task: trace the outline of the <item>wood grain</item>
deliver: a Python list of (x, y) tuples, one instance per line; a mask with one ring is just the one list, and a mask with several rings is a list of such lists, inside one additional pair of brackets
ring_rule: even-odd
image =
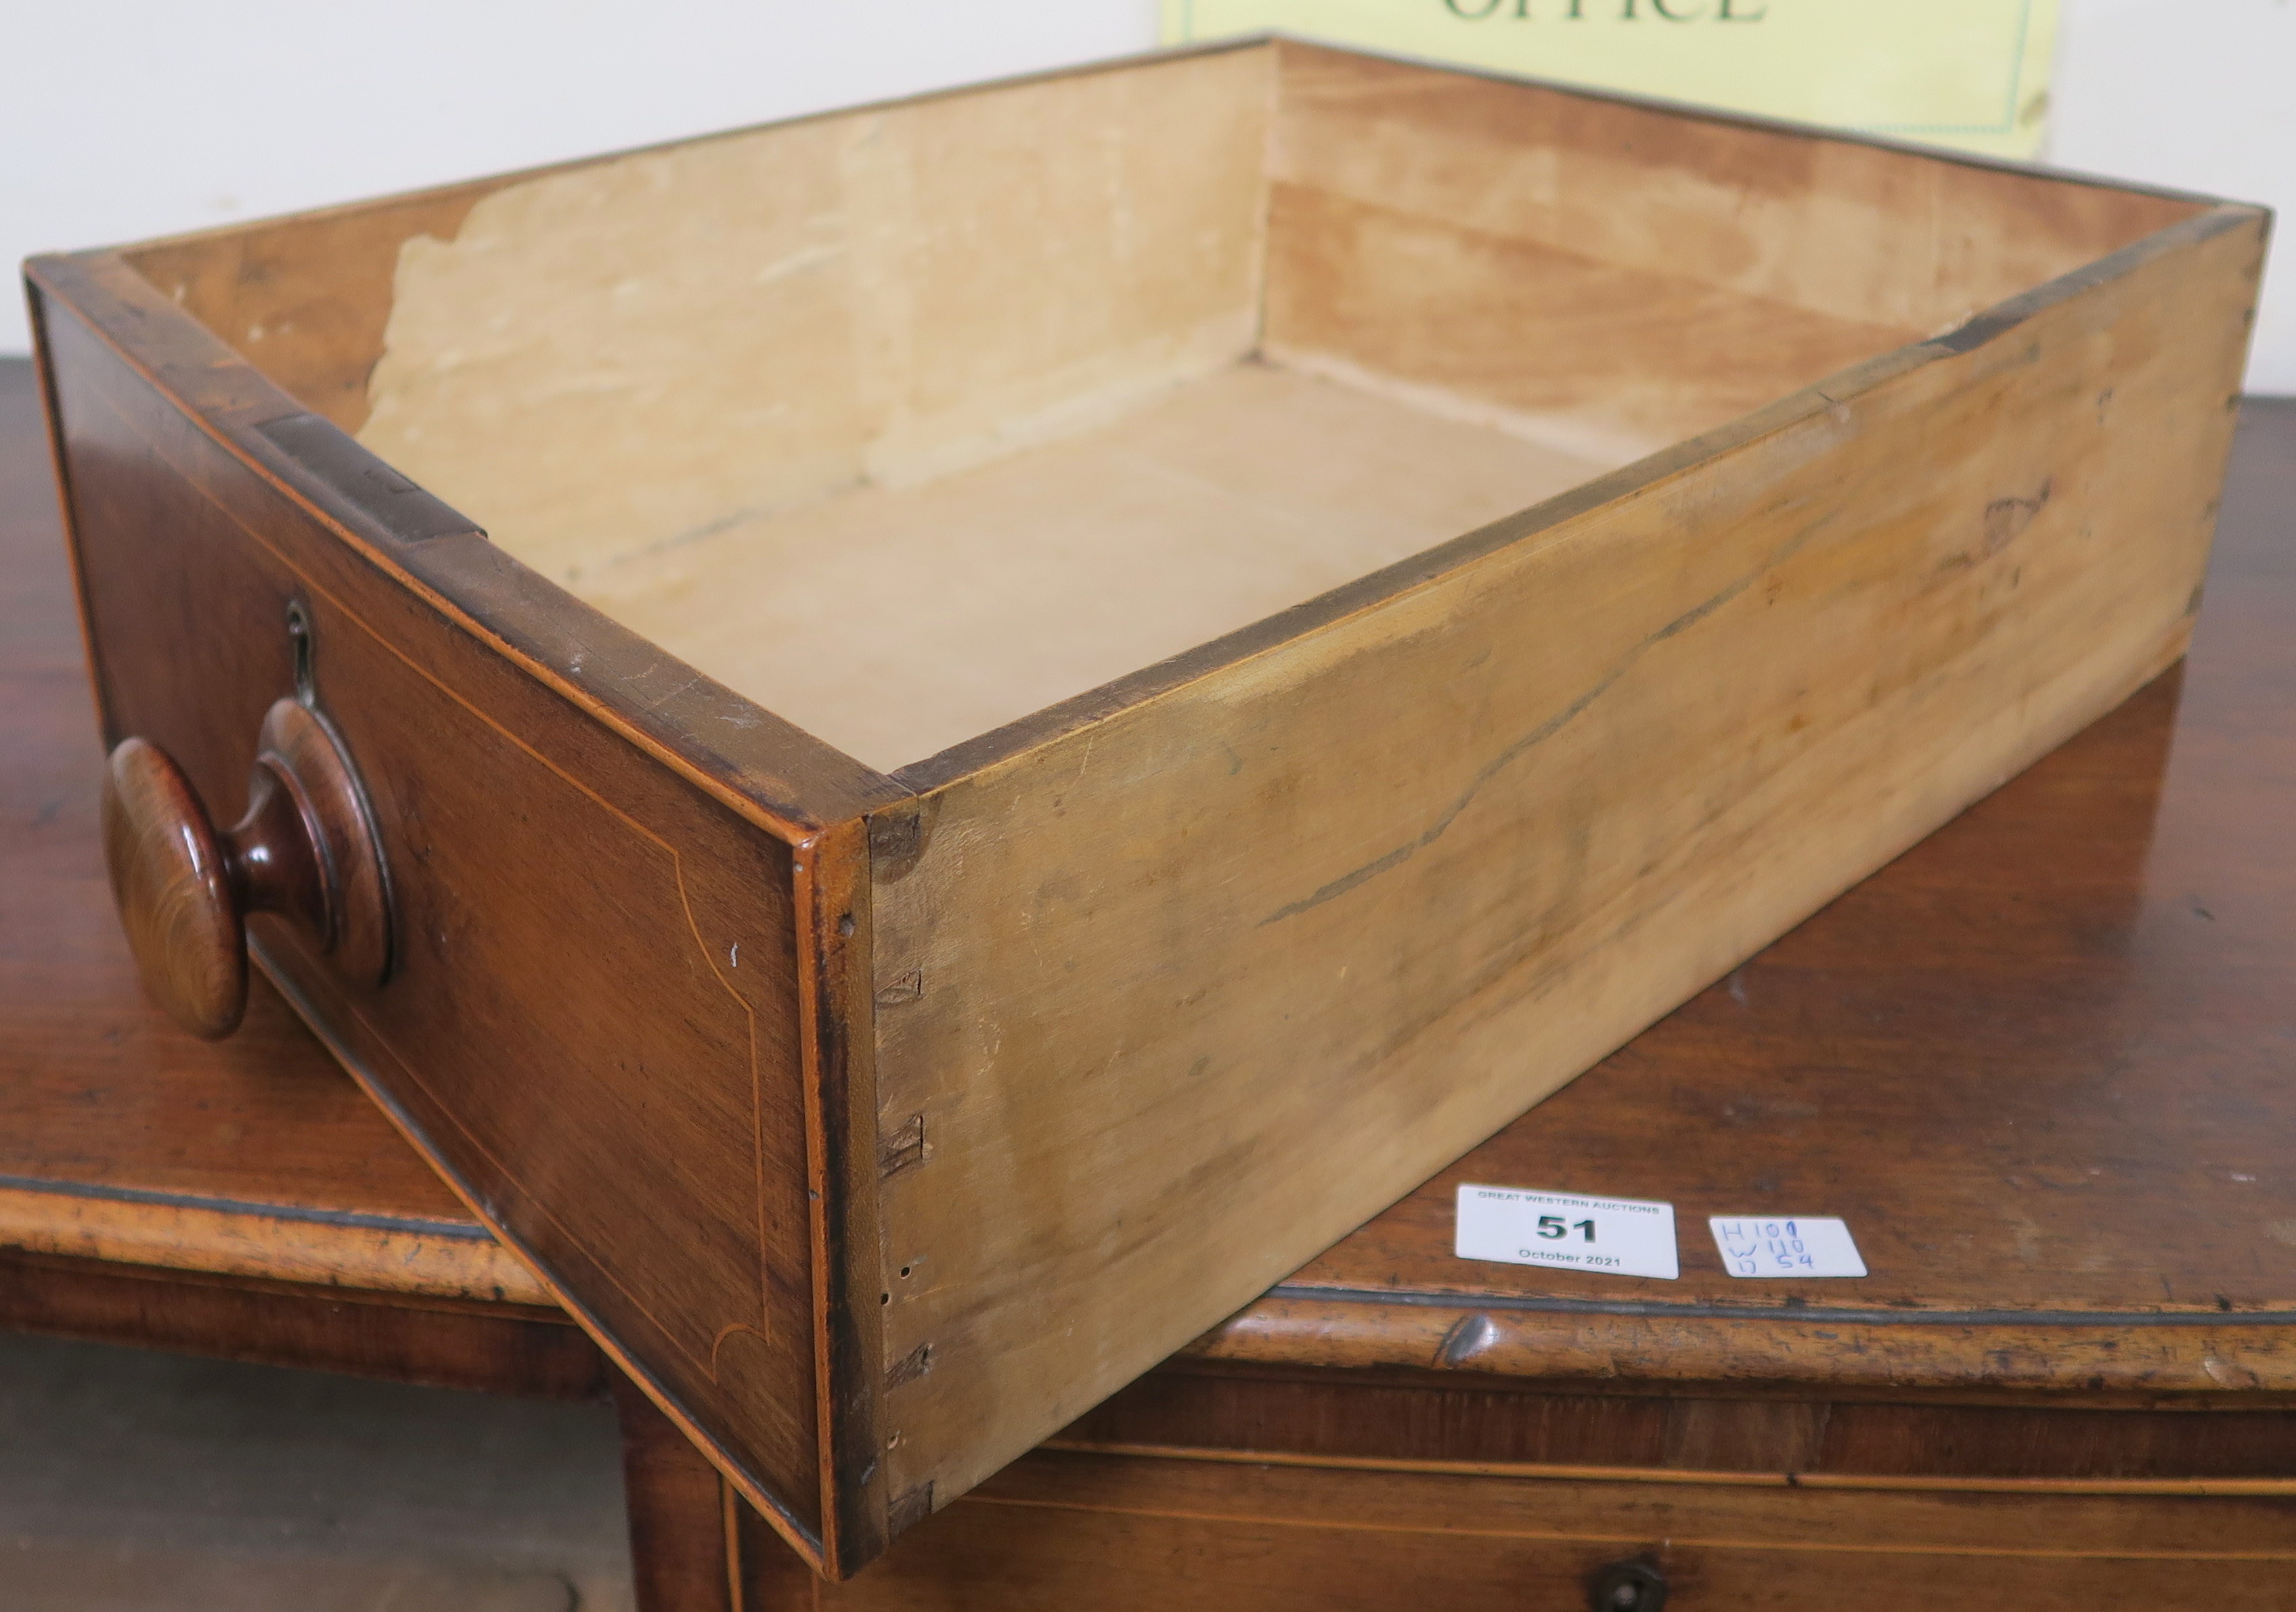
[(163, 750), (133, 736), (119, 744), (107, 760), (101, 810), (105, 859), (121, 923), (148, 992), (175, 1022), (201, 1039), (219, 1039), (238, 1026), (246, 1003), (248, 968), (232, 848), (218, 836), (199, 798)]
[(789, 1587), (769, 1557), (758, 1557), (746, 1608), (906, 1608), (1218, 1606), (1274, 1612), (1390, 1608), (1428, 1599), (1473, 1608), (1583, 1605), (1589, 1580), (1604, 1564), (1639, 1555), (1660, 1569), (1677, 1603), (1714, 1609), (1843, 1603), (1885, 1612), (1928, 1612), (2003, 1602), (2059, 1608), (2196, 1606), (2225, 1594), (2268, 1603), (2296, 1590), (2296, 1502), (2279, 1496), (2007, 1495), (1449, 1476), (1040, 1452), (1025, 1458), (920, 1528), (871, 1572), (847, 1584)]
[(1241, 357), (1257, 342), (1271, 53), (1248, 48), (1066, 74), (680, 143), (519, 181), (478, 200), (451, 241), (417, 236), (401, 250), (361, 442), (480, 522), (520, 560), (587, 597), (624, 559), (861, 486), (908, 484), (1106, 419), (1129, 403)]
[[(1716, 1375), (1702, 1380), (1605, 1375), (1570, 1356), (1513, 1373), (1351, 1369), (1328, 1364), (1174, 1362), (1118, 1393), (1046, 1447), (1115, 1451), (1152, 1449), (1203, 1456), (1488, 1473), (1726, 1476), (1747, 1481), (1991, 1485), (2004, 1493), (2043, 1485), (2211, 1492), (2226, 1485), (2296, 1483), (2288, 1453), (2296, 1436), (2296, 1399), (2264, 1387), (2218, 1387), (2205, 1396), (2171, 1389), (2150, 1403), (2012, 1379), (1988, 1385), (1948, 1386), (1912, 1379), (1881, 1385), (1856, 1371), (1859, 1354), (1895, 1341), (1869, 1335), (1838, 1341), (1835, 1380), (1762, 1384)], [(2046, 1342), (2002, 1326), (1964, 1346), (1972, 1357), (2040, 1350)], [(2217, 1358), (2243, 1362), (2236, 1338)]]
[[(2225, 495), (2204, 612), (2186, 665), (2070, 741), (1298, 1273), (1253, 1317), (1206, 1346), (1250, 1354), (1260, 1326), (1275, 1358), (1372, 1364), (1344, 1339), (1398, 1325), (1389, 1364), (1422, 1364), (1458, 1315), (1489, 1317), (1488, 1362), (1606, 1359), (1627, 1379), (1664, 1356), (1660, 1374), (1807, 1381), (1857, 1370), (1861, 1350), (1886, 1351), (1895, 1362), (1876, 1383), (2099, 1385), (2134, 1401), (2172, 1383), (2207, 1393), (2206, 1357), (2238, 1383), (2287, 1392), (2285, 1248), (2296, 1232), (2296, 1188), (2276, 1162), (2291, 1148), (2278, 1008), (2296, 989), (2288, 930), (2296, 880), (2276, 840), (2291, 782), (2287, 715), (2296, 687), (2286, 624), (2296, 604), (2286, 511), (2296, 505), (2296, 407), (2251, 399)], [(1874, 1271), (1863, 1281), (1734, 1283), (1695, 1233), (1685, 1236), (1683, 1281), (1660, 1286), (1450, 1259), (1451, 1188), (1463, 1179), (1665, 1198), (1688, 1220), (1766, 1205), (1847, 1215)], [(1439, 1303), (1406, 1324), (1398, 1308), (1330, 1302), (1390, 1289), (1400, 1273)], [(2022, 1328), (2020, 1347), (1989, 1362), (1975, 1341)]]
[[(642, 1392), (625, 1379), (618, 1381), (615, 1396), (620, 1421), (624, 1481), (629, 1518), (633, 1571), (638, 1612), (740, 1612), (737, 1547), (729, 1536), (738, 1502), (718, 1472)], [(759, 1545), (802, 1574), (800, 1559), (761, 1526)]]
[[(1903, 150), (1735, 119), (1685, 118), (1670, 110), (1283, 41), (1272, 178), (1300, 205), (1335, 204), (1447, 226), (1459, 243), (1516, 249), (1614, 274), (1620, 293), (1607, 307), (1576, 306), (1538, 336), (1570, 340), (1565, 323), (1593, 325), (1629, 344), (1657, 393), (1671, 379), (1690, 397), (1733, 364), (1754, 368), (1775, 396), (1820, 377), (1776, 366), (1784, 354), (1733, 341), (1726, 317), (1717, 345), (1685, 354), (1639, 305), (1654, 286), (1708, 292), (1707, 308), (1799, 310), (1809, 328), (1939, 332), (2206, 209), (2206, 200), (1962, 160), (1908, 161)], [(1280, 282), (1326, 274), (1345, 259), (1303, 255), (1272, 271), (1270, 342), (1350, 340), (1343, 326), (1294, 331), (1281, 313), (1305, 287)], [(1478, 327), (1441, 318), (1432, 298), (1417, 303), (1425, 361), (1464, 363), (1461, 335)], [(1503, 363), (1505, 344), (1484, 340), (1483, 373), (1498, 385), (1537, 384), (1522, 364)], [(1390, 281), (1380, 285), (1389, 318), (1403, 314), (1410, 287)], [(1669, 438), (1720, 423), (1720, 416), (1669, 430)]]
[(2296, 1566), (2296, 1508), (2279, 1497), (2195, 1499), (2169, 1496), (2026, 1494), (2016, 1504), (1985, 1504), (1962, 1493), (1814, 1488), (1730, 1483), (1644, 1485), (1570, 1480), (1496, 1482), (1442, 1475), (1043, 1452), (982, 1487), (979, 1504), (1224, 1516), (1313, 1526), (1319, 1524), (1439, 1534), (1607, 1539), (1628, 1546), (1657, 1541), (1726, 1547), (1751, 1542), (1821, 1552), (1852, 1536), (1857, 1550), (1929, 1554), (2251, 1559)]
[(318, 1280), (276, 1281), (185, 1269), (0, 1250), (0, 1325), (11, 1330), (470, 1390), (594, 1402), (608, 1394), (613, 1370), (588, 1338), (557, 1307), (364, 1289)]
[[(640, 1340), (656, 1390), (706, 1426), (759, 1503), (788, 1507), (792, 1533), (810, 1539), (820, 1518), (804, 1121), (795, 1043), (796, 983), (788, 848), (644, 756), (414, 597), (184, 415), (73, 315), (55, 313), (43, 329), (72, 462), (103, 471), (71, 479), (73, 522), (109, 735), (146, 734), (166, 746), (205, 798), (227, 798), (247, 771), (260, 709), (294, 683), (284, 610), (299, 600), (313, 626), (318, 693), (367, 781), (404, 940), (387, 985), (343, 978), (290, 929), (266, 923), (254, 937), (258, 956), (327, 1025), (334, 1045), (407, 1131), (446, 1158), (478, 1217), (548, 1274), (562, 1301), (573, 1267), (577, 1313), (609, 1337)], [(653, 1227), (644, 1252), (614, 1256), (615, 1225)], [(564, 945), (570, 925), (617, 937), (611, 951)], [(193, 685), (167, 669), (198, 660), (209, 671)], [(629, 973), (640, 957), (656, 974), (641, 988)]]
[(504, 1295), (529, 1305), (548, 1302), (534, 1279), (479, 1226), (259, 978), (252, 983), (247, 1019), (233, 1041), (204, 1044), (176, 1029), (144, 999), (107, 891), (95, 819), (102, 752), (94, 717), (29, 364), (0, 362), (0, 1007), (6, 1030), (0, 1037), (0, 1200), (8, 1206), (0, 1241), (54, 1250), (100, 1243), (103, 1256), (185, 1270), (278, 1275), (291, 1269), (337, 1284), (368, 1279), (395, 1291)]
[(368, 380), (382, 349), (393, 277), (406, 241), (421, 237), (452, 240), (474, 203), (507, 181), (497, 177), (411, 196), (204, 232), (144, 245), (127, 254), (135, 267), (171, 300), (251, 360), (301, 404), (348, 431), (358, 430), (369, 413)]
[(2183, 224), (2003, 314), (1991, 332), (1883, 360), (1320, 605), (1275, 643), (1171, 667), (1120, 709), (941, 784), (897, 813), (916, 853), (883, 859), (876, 896), (882, 1122), (889, 1138), (921, 1117), (927, 1158), (884, 1185), (888, 1260), (917, 1271), (887, 1312), (887, 1361), (930, 1347), (932, 1382), (890, 1391), (897, 1483), (958, 1493), (1025, 1446), (1019, 1428), (1070, 1418), (1184, 1342), (1180, 1316), (1242, 1305), (1285, 1272), (1292, 1246), (1332, 1241), (1362, 1221), (1358, 1199), (1401, 1193), (2130, 693), (2183, 651), (2205, 561), (2260, 241), (2254, 215), (2230, 210)]
[[(274, 924), (257, 936), (266, 964), (465, 1197), (802, 1550), (842, 1574), (2021, 767), (2175, 659), (2191, 623), (2261, 241), (2260, 215), (1557, 94), (1306, 53), (1300, 109), (1328, 127), (1290, 152), (1269, 228), (1298, 232), (1280, 312), (1326, 380), (1453, 424), (1546, 429), (1552, 399), (1491, 390), (1473, 372), (1386, 373), (1382, 352), (1481, 347), (1493, 365), (1537, 370), (1543, 341), (1500, 282), (1535, 273), (1594, 314), (1564, 233), (1598, 194), (1628, 222), (1584, 239), (1652, 311), (1578, 352), (1590, 392), (1644, 397), (1693, 319), (1765, 359), (1718, 388), (1685, 360), (1680, 413), (1593, 418), (1610, 459), (1789, 384), (1806, 389), (1464, 536), (883, 775), (578, 603), (255, 371), (116, 254), (32, 266), (107, 736), (150, 732), (206, 798), (231, 793), (253, 717), (291, 676), (278, 620), (290, 598), (312, 611), (321, 695), (368, 777), (408, 944), (386, 986), (349, 978)], [(1144, 368), (1131, 330), (1066, 328), (1060, 298), (1016, 297), (955, 224), (886, 263), (924, 280), (867, 306), (946, 313), (890, 371), (906, 389), (855, 452), (921, 475), (1037, 430), (1103, 380), (1190, 374), (1218, 318), (1158, 323)], [(377, 408), (361, 429), (401, 454), (428, 429), (486, 462), (488, 410), (571, 409), (592, 382), (626, 405), (714, 342), (685, 342), (623, 389), (572, 319), (504, 349), (505, 389), (447, 363), (434, 316), (486, 279), (480, 260), (604, 201), (645, 211), (607, 165), (403, 209), (378, 385), (412, 412)], [(1019, 106), (1106, 115), (1138, 85), (1264, 80), (1267, 46), (889, 108), (849, 127), (971, 129), (997, 151), (1046, 145)], [(991, 164), (996, 217), (1084, 218), (1074, 254), (1100, 263), (1129, 213), (1095, 186), (1185, 187), (1116, 116), (1098, 168)], [(690, 533), (691, 426), (747, 441), (737, 408), (707, 385), (658, 442), (613, 406), (602, 439), (668, 464), (661, 536)], [(1184, 312), (1257, 253), (1218, 206), (1209, 279), (1144, 260), (1097, 277)], [(1809, 1445), (1816, 1424), (1710, 1410), (1670, 1435), (1681, 1461)], [(811, 151), (833, 119), (627, 160), (690, 200), (751, 141)], [(898, 213), (906, 180), (968, 159), (902, 141), (794, 172), (890, 163), (852, 192)], [(726, 290), (676, 252), (623, 346)], [(1529, 152), (1492, 196), (1459, 188), (1477, 146), (1516, 127)], [(1446, 1369), (1513, 1343), (1468, 1313), (1435, 1346)], [(525, 464), (570, 510), (603, 453)], [(339, 387), (377, 309), (308, 349)], [(812, 495), (803, 443), (743, 498)], [(380, 296), (381, 224), (357, 245), (356, 298)], [(1847, 279), (1816, 266), (1837, 233), (1873, 248)], [(1246, 96), (1174, 135), (1260, 127)], [(1397, 347), (1397, 331), (1449, 309), (1450, 334)], [(1308, 328), (1354, 318), (1373, 342), (1357, 350)], [(1745, 255), (1739, 214), (1782, 244)], [(969, 319), (1011, 340), (964, 348)]]
[(243, 1011), (247, 983), (245, 919), (254, 912), (273, 913), (297, 925), (341, 972), (369, 983), (381, 982), (390, 960), (389, 888), (356, 773), (324, 716), (298, 697), (275, 700), (263, 719), (242, 820), (218, 835), (206, 808), (166, 752), (138, 736), (121, 741), (107, 759), (102, 807), (105, 857), (124, 929), (149, 993), (182, 1027), (208, 1040), (235, 1029)]
[(774, 510), (618, 562), (576, 590), (627, 626), (873, 766), (899, 768), (1232, 631), (1612, 469), (1619, 460), (1578, 457), (1355, 387), (1250, 362), (1168, 389), (1113, 422), (908, 487), (866, 485), (791, 510)]
[(107, 1185), (86, 1187), (12, 1179), (0, 1185), (0, 1246), (101, 1260), (381, 1291), (446, 1295), (550, 1306), (549, 1291), (515, 1255), (464, 1219), (419, 1220), (287, 1208), (233, 1199), (206, 1200)]
[[(2283, 536), (2296, 495), (2296, 407), (2251, 403), (2220, 521), (2211, 593), (2192, 659), (1507, 1131), (1449, 1174), (1517, 1181), (1550, 1167), (1693, 1172), (1645, 1183), (1663, 1196), (1736, 1188), (1838, 1193), (1886, 1163), (1891, 1174), (1853, 1224), (1891, 1226), (1909, 1197), (1985, 1191), (1959, 1207), (1978, 1252), (1915, 1238), (1887, 1246), (1897, 1293), (2005, 1311), (2043, 1302), (2119, 1311), (2153, 1305), (2158, 1284), (2116, 1252), (2189, 1198), (2194, 1215), (2169, 1230), (2179, 1266), (2203, 1290), (2260, 1268), (2242, 1228), (2295, 1216), (2269, 1171), (2191, 1169), (2188, 1160), (2241, 1166), (2284, 1148), (2271, 1016), (2286, 994), (2288, 899), (2272, 855), (2296, 662), (2285, 652), (2296, 579)], [(1694, 1313), (1733, 1289), (1690, 1259), (1686, 1313), (1656, 1320), (1620, 1310), (1617, 1285), (1451, 1260), (1440, 1180), (1338, 1247), (1206, 1347), (1259, 1353), (1272, 1370), (1180, 1364), (1120, 1395), (1067, 1436), (1284, 1463), (1313, 1493), (1320, 1473), (1472, 1465), (1518, 1494), (1533, 1465), (1603, 1467), (1620, 1488), (1722, 1476), (1771, 1488), (1898, 1473), (1917, 1492), (2011, 1498), (2004, 1532), (2041, 1538), (2063, 1515), (2024, 1503), (2038, 1493), (2257, 1496), (2288, 1483), (2289, 1412), (2242, 1412), (2274, 1402), (2275, 1289), (2242, 1290), (2229, 1325), (2020, 1327), (2013, 1314), (1948, 1326), (1911, 1313), (1852, 1327), (1775, 1305), (1727, 1320)], [(9, 1084), (8, 1164), (251, 1195), (327, 1186), (341, 1200), (454, 1217), (454, 1204), (293, 1026), (254, 1059), (146, 1024), (94, 868), (91, 743), (51, 513), (35, 456), (26, 368), (1, 368), (0, 539), (12, 539), (0, 654), (15, 743), (0, 787), (26, 806), (0, 841), (15, 890), (42, 889), (45, 933), (89, 941), (29, 977), (35, 945), (0, 947), (0, 998), (12, 1028), (63, 997), (86, 1035), (10, 1035), (22, 1071), (90, 1074), (94, 1084)], [(963, 1502), (849, 1592), (1026, 1607), (1093, 1596), (1221, 1594), (1235, 1604), (1286, 1606), (1304, 1582), (1321, 1598), (1390, 1593), (1390, 1574), (1454, 1582), (1480, 1534), (1438, 1543), (1406, 1528), (1335, 1539), (1369, 1513), (1349, 1494), (1305, 1562), (1281, 1551), (1301, 1530), (1239, 1526), (1234, 1503), (1183, 1511), (1153, 1485), (1095, 1485), (1060, 1468), (1048, 1485), (1066, 1506), (982, 1515)], [(487, 1310), (15, 1255), (1, 1284), (7, 1325), (508, 1391), (594, 1395), (598, 1358), (564, 1322), (499, 1322)], [(753, 1608), (814, 1604), (811, 1576), (770, 1531), (726, 1511), (711, 1469), (672, 1435), (648, 1442), (645, 1470), (707, 1497), (658, 1518), (722, 1571), (729, 1531), (742, 1535)], [(2112, 1573), (2054, 1558), (2063, 1575), (2007, 1563), (2006, 1581), (2103, 1605), (2173, 1605), (2224, 1577)], [(2077, 1125), (2039, 1122), (2063, 1087), (2119, 1057), (2119, 1098)], [(1931, 1604), (1897, 1554), (1848, 1586), (1877, 1608)], [(1458, 1321), (1483, 1315), (1496, 1330), (1454, 1370), (1377, 1376), (1365, 1364), (1429, 1365)], [(2208, 1358), (2230, 1379), (2189, 1411), (2147, 1412), (2152, 1388), (2202, 1381)], [(1451, 1305), (1349, 1303), (1312, 1287), (1402, 1285)], [(1903, 1511), (1829, 1517), (1836, 1544), (1870, 1544)], [(1877, 1356), (1894, 1369), (1857, 1400), (1812, 1396)], [(1796, 1494), (1739, 1504), (1762, 1533), (1795, 1525)], [(1875, 1114), (1906, 1067), (1926, 1071), (1919, 1109)], [(1553, 1568), (1554, 1594), (1569, 1599), (1598, 1540)], [(1473, 1310), (1476, 1298), (1541, 1297), (1582, 1310)], [(1884, 1155), (1869, 1143), (1878, 1125), (1913, 1125), (1918, 1143)], [(2159, 1518), (2172, 1542), (2225, 1519), (2186, 1510)], [(1781, 1295), (1806, 1307), (1843, 1289), (1815, 1283)], [(2095, 1159), (2108, 1174), (2087, 1193), (2064, 1188)], [(1667, 1370), (1616, 1371), (1647, 1344)], [(2211, 1297), (2153, 1317), (2223, 1315)], [(2281, 1511), (2230, 1518), (2263, 1537)], [(2108, 1392), (2079, 1379), (2090, 1363), (2117, 1373)], [(2078, 1530), (2047, 1535), (2070, 1552), (2095, 1542)], [(2037, 1231), (2039, 1257), (2010, 1257)]]

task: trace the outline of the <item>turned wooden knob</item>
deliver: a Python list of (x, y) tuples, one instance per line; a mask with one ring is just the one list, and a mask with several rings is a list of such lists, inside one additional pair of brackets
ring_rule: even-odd
[(379, 984), (389, 966), (388, 898), (383, 865), (363, 793), (340, 741), (323, 717), (294, 699), (273, 704), (262, 724), (245, 814), (220, 836), (180, 769), (161, 749), (141, 738), (127, 738), (110, 754), (102, 802), (102, 839), (115, 900), (146, 989), (178, 1024), (202, 1038), (219, 1039), (236, 1028), (244, 1009), (248, 977), (244, 920), (252, 912), (274, 912), (296, 924), (348, 979)]

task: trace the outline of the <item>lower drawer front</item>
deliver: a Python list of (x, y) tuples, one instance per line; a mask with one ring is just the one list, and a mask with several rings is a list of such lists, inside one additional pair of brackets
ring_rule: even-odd
[[(1038, 1451), (935, 1517), (854, 1582), (812, 1587), (813, 1605), (842, 1612), (990, 1608), (1013, 1612), (1090, 1608), (1098, 1612), (1344, 1612), (1426, 1608), (1431, 1612), (1565, 1612), (1588, 1605), (1591, 1581), (1606, 1564), (1642, 1557), (1663, 1576), (1669, 1612), (1841, 1608), (1872, 1612), (2274, 1607), (2296, 1605), (2296, 1484), (2288, 1496), (1822, 1488), (1770, 1484), (1571, 1479), (1259, 1465), (1163, 1457)], [(804, 1587), (787, 1581), (752, 1606), (806, 1605)]]

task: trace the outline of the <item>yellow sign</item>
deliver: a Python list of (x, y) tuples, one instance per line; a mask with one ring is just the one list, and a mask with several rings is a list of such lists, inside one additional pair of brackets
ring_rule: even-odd
[(1174, 44), (1270, 29), (1341, 44), (2005, 156), (2037, 155), (2044, 130), (2057, 0), (1162, 0), (1164, 39)]

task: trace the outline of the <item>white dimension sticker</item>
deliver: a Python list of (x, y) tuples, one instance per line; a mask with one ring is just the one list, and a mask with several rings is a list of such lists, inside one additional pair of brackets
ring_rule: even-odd
[(1673, 1206), (1666, 1202), (1590, 1198), (1463, 1183), (1457, 1190), (1455, 1251), (1457, 1257), (1674, 1280), (1679, 1272)]
[(1710, 1229), (1728, 1274), (1737, 1278), (1853, 1278), (1869, 1274), (1845, 1221), (1833, 1217), (1710, 1216)]

